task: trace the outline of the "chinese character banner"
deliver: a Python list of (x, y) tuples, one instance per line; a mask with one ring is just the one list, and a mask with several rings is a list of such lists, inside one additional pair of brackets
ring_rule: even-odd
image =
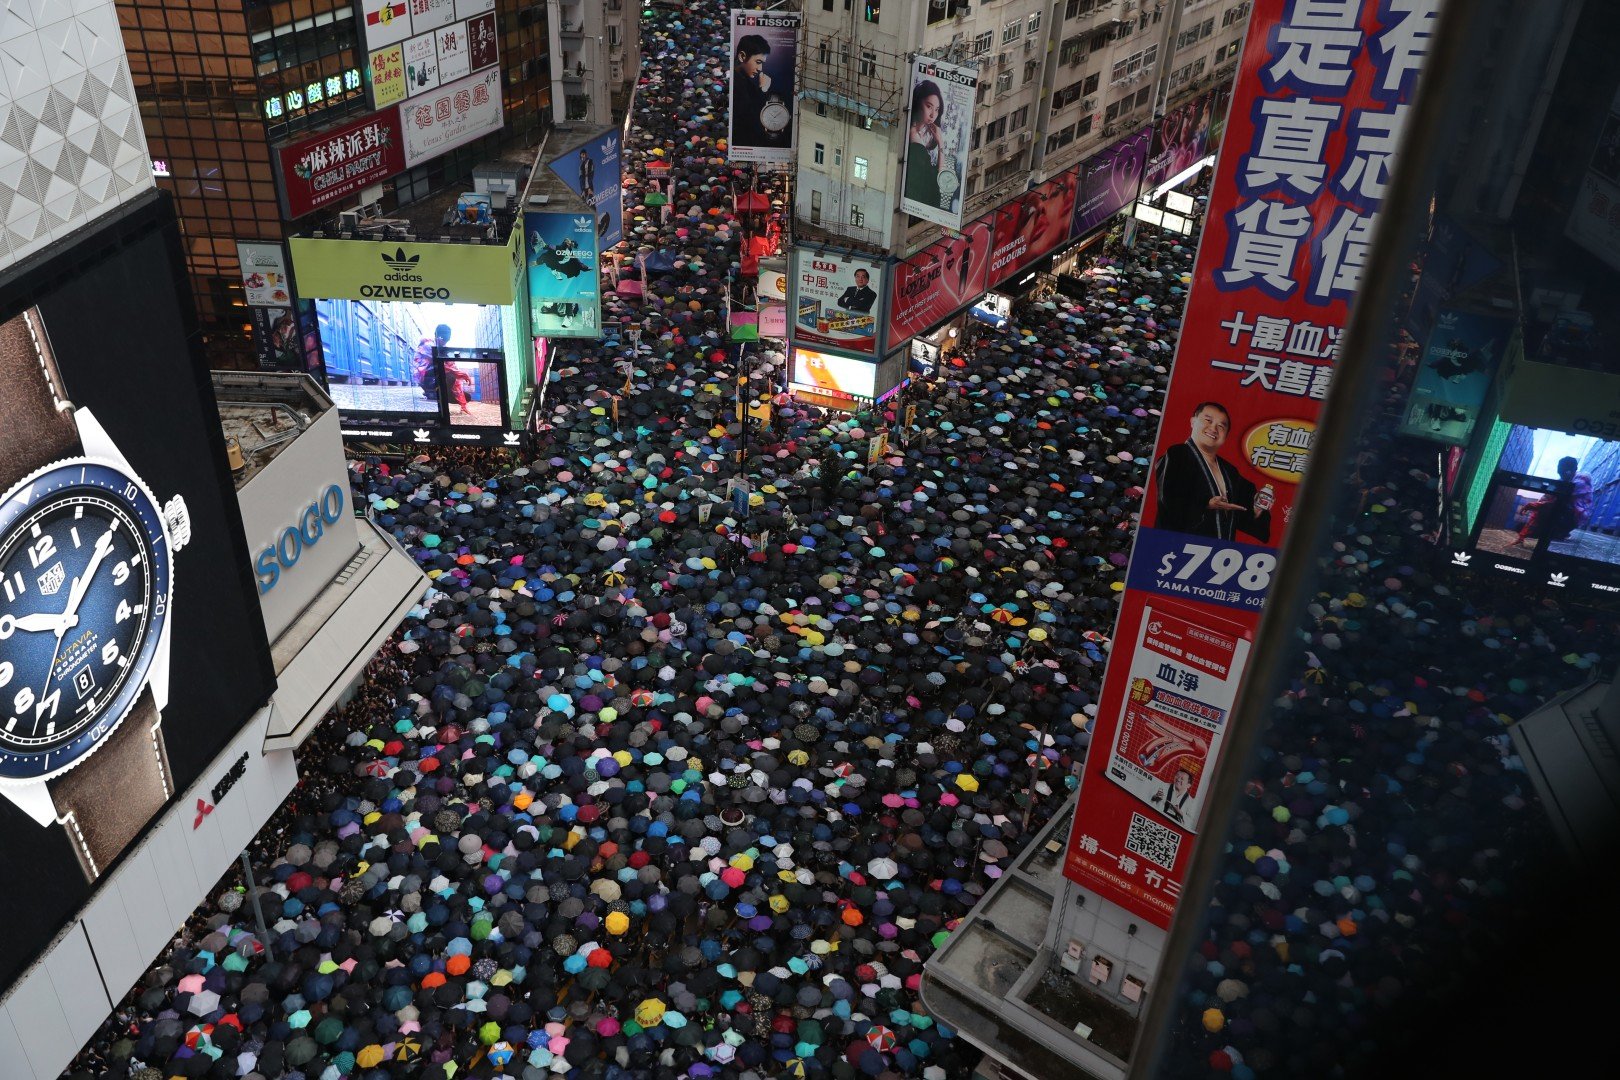
[[(1166, 660), (1164, 598), (1184, 604), (1184, 620), (1206, 654), (1216, 640), (1236, 642), (1253, 638), (1305, 469), (1351, 303), (1356, 293), (1441, 0), (1258, 0), (1250, 21), (1138, 531), (1091, 743), (1111, 750), (1088, 759), (1065, 872), (1071, 879), (1154, 924), (1167, 927), (1180, 890), (1207, 778), (1215, 771), (1226, 706), (1235, 698), (1247, 651), (1234, 645), (1225, 675)], [(1208, 121), (1193, 110), (1179, 123), (1192, 137), (1164, 141), (1193, 151)], [(1194, 773), (1165, 770), (1166, 747)]]

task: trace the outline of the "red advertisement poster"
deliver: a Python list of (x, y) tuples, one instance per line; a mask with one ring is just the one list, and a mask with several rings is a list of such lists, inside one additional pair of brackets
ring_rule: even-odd
[(405, 170), (406, 166), (397, 110), (390, 109), (366, 115), (315, 136), (276, 148), (278, 168), (288, 218), (297, 218), (323, 206), (338, 202), (366, 187)]
[(1065, 870), (1071, 880), (1160, 927), (1168, 926), (1180, 890), (1241, 677), (1311, 449), (1351, 302), (1355, 297), (1418, 76), (1429, 47), (1439, 0), (1357, 0), (1328, 4), (1299, 0), (1256, 0), (1244, 46), (1172, 378), (1097, 713)]
[(992, 243), (994, 212), (967, 224), (960, 237), (941, 240), (894, 267), (887, 351), (892, 351), (914, 335), (928, 330), (981, 296), (987, 288), (986, 277)]
[(1070, 169), (1000, 207), (995, 213), (995, 237), (990, 262), (988, 287), (994, 287), (1054, 250), (1069, 238), (1078, 184), (1078, 169)]

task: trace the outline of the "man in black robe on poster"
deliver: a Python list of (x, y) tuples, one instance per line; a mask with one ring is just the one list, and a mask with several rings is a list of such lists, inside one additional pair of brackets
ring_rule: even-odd
[(1269, 542), (1271, 527), (1270, 497), (1261, 498), (1258, 507), (1256, 486), (1242, 476), (1237, 467), (1219, 457), (1231, 427), (1231, 417), (1225, 407), (1215, 402), (1202, 402), (1192, 411), (1189, 440), (1169, 448), (1153, 466), (1157, 494), (1156, 519), (1151, 523), (1154, 527), (1225, 540), (1235, 540), (1235, 533), (1243, 533), (1263, 543)]

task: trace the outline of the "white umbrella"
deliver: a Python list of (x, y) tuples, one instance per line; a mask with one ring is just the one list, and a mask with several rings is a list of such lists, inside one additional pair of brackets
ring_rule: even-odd
[(878, 858), (871, 861), (868, 865), (868, 871), (873, 878), (886, 881), (895, 877), (898, 872), (898, 866), (893, 860), (886, 858)]

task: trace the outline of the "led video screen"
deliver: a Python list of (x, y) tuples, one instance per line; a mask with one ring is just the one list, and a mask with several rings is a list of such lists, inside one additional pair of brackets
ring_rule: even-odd
[(435, 347), (503, 350), (503, 309), (496, 305), (394, 302), (365, 300), (321, 299), (315, 301), (330, 395), (343, 412), (367, 415), (420, 415), (424, 421), (440, 414), (442, 404), (458, 410), (453, 394), (443, 395), (432, 364)]

